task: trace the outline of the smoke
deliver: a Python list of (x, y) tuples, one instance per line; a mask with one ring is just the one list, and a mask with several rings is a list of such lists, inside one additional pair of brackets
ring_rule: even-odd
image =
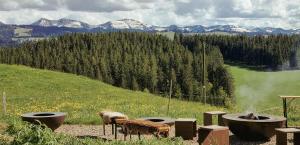
[(298, 44), (297, 46), (291, 49), (291, 53), (289, 59), (281, 65), (277, 67), (279, 68), (277, 69), (284, 70), (296, 70), (300, 69), (299, 64), (300, 66), (300, 49)]
[[(237, 94), (239, 97), (238, 103), (245, 113), (249, 113), (252, 112), (257, 113), (260, 109), (264, 109), (261, 106), (270, 99), (270, 93), (271, 95), (274, 88), (274, 84), (276, 84), (276, 79), (274, 79), (274, 76), (268, 75), (261, 76), (249, 74), (251, 75), (244, 76), (243, 80), (247, 83), (237, 87)], [(269, 72), (256, 72), (259, 73), (271, 73)], [(253, 81), (256, 80), (258, 81)]]

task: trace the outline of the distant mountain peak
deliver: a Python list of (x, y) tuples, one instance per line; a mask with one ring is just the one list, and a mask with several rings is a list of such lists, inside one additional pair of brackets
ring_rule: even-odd
[(51, 26), (51, 20), (44, 18), (40, 18), (40, 19), (33, 23), (31, 24), (34, 25), (42, 26), (46, 27)]
[(149, 26), (137, 20), (132, 19), (128, 19), (126, 18), (124, 19), (123, 19), (112, 21), (107, 22), (103, 24), (99, 25), (99, 27), (106, 30), (111, 29), (127, 29), (140, 30), (147, 31), (152, 28), (150, 27), (152, 26)]
[(0, 25), (4, 25), (6, 24), (0, 21)]
[(46, 27), (49, 27), (53, 26), (62, 27), (79, 28), (88, 28), (90, 27), (89, 24), (79, 21), (66, 18), (62, 18), (58, 20), (51, 20), (44, 18), (42, 18), (37, 21), (31, 24), (34, 25)]

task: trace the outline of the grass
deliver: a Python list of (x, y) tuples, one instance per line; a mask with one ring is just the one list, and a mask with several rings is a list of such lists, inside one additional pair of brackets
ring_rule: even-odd
[(224, 110), (224, 108), (220, 108), (195, 102), (182, 101), (174, 99), (171, 102), (169, 114), (167, 114), (167, 107), (168, 99), (163, 97), (157, 96), (147, 93), (122, 89), (94, 80), (89, 79), (85, 77), (69, 74), (44, 70), (35, 69), (23, 66), (11, 65), (6, 65), (0, 64), (0, 92), (5, 92), (7, 97), (7, 106), (8, 114), (15, 116), (28, 112), (39, 111), (59, 111), (68, 113), (65, 123), (72, 124), (100, 124), (101, 122), (97, 113), (100, 111), (105, 109), (123, 112), (131, 118), (136, 118), (148, 116), (167, 116), (177, 118), (182, 117), (197, 118), (198, 122), (202, 124), (202, 113), (206, 111), (215, 110)]
[[(167, 114), (167, 105), (168, 99), (147, 93), (122, 89), (94, 80), (84, 77), (71, 74), (35, 69), (23, 66), (0, 64), (0, 92), (6, 92), (8, 115), (0, 114), (0, 143), (9, 144), (43, 144), (47, 143), (54, 144), (122, 144), (144, 144), (146, 145), (151, 144), (155, 145), (164, 144), (182, 144), (182, 140), (173, 139), (133, 141), (125, 142), (116, 141), (108, 142), (86, 138), (87, 139), (79, 139), (66, 135), (54, 134), (49, 131), (25, 123), (20, 120), (19, 115), (27, 112), (38, 111), (58, 111), (67, 112), (68, 115), (65, 123), (72, 124), (100, 124), (101, 122), (97, 113), (102, 110), (106, 109), (123, 112), (131, 118), (137, 118), (147, 116), (167, 116), (176, 118), (185, 117), (192, 117), (197, 118), (198, 124), (202, 124), (202, 113), (206, 111), (215, 110), (224, 110), (229, 112), (252, 111), (267, 113), (275, 115), (282, 115), (281, 101), (277, 95), (300, 95), (300, 71), (266, 72), (255, 71), (237, 67), (229, 66), (230, 71), (233, 75), (235, 84), (235, 92), (238, 107), (227, 110), (224, 108), (205, 105), (201, 103), (184, 101), (172, 99), (169, 114)], [(289, 125), (293, 125), (300, 126), (300, 112), (298, 100), (289, 111)]]
[(121, 141), (120, 140), (106, 141), (102, 139), (97, 139), (88, 137), (84, 138), (78, 138), (64, 134), (60, 134), (54, 133), (50, 129), (43, 126), (38, 125), (34, 125), (20, 121), (11, 121), (10, 123), (11, 125), (7, 127), (6, 131), (0, 133), (0, 144), (3, 145), (30, 145), (87, 145), (142, 145), (159, 145), (163, 144), (176, 145), (183, 145), (183, 140), (179, 138), (167, 138), (159, 139), (143, 140)]
[[(279, 95), (289, 95), (300, 96), (300, 71), (288, 71), (268, 72), (251, 70), (234, 66), (230, 66), (230, 71), (234, 78), (235, 94), (238, 107), (241, 111), (251, 111), (264, 113), (268, 113), (276, 115), (283, 115), (282, 106), (282, 101), (279, 97)], [(291, 107), (289, 111), (289, 124), (294, 125), (300, 126), (300, 99), (292, 101)]]
[[(237, 112), (238, 110), (227, 110), (224, 108), (211, 106), (196, 102), (183, 101), (172, 99), (169, 114), (167, 114), (167, 107), (168, 99), (166, 98), (138, 91), (132, 91), (116, 87), (94, 80), (84, 77), (71, 74), (57, 72), (30, 68), (25, 66), (9, 65), (0, 64), (0, 92), (6, 92), (7, 100), (7, 106), (8, 114), (15, 116), (28, 112), (37, 111), (60, 111), (69, 113), (65, 123), (72, 124), (101, 124), (98, 114), (98, 112), (105, 109), (123, 112), (131, 118), (136, 118), (148, 116), (167, 116), (176, 118), (183, 117), (189, 117), (197, 118), (199, 124), (202, 124), (202, 113), (206, 111), (215, 110), (225, 110), (231, 112)], [(300, 71), (266, 72), (261, 72), (230, 66), (230, 70), (233, 75), (235, 84), (235, 94), (237, 98), (237, 103), (239, 111), (252, 111), (268, 113), (276, 115), (282, 115), (281, 101), (277, 95), (300, 95)], [(289, 123), (293, 125), (300, 125), (299, 120), (299, 105), (295, 104), (296, 107), (290, 109), (291, 120)], [(267, 110), (274, 107), (276, 109)]]

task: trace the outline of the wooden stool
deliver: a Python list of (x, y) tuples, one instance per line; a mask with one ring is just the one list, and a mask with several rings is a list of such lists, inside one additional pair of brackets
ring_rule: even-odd
[(294, 135), (294, 145), (300, 145), (300, 129), (292, 128), (279, 128), (277, 129), (276, 130), (276, 144), (279, 145), (287, 145), (287, 134), (289, 133), (293, 133)]
[(218, 117), (218, 125), (221, 126), (225, 126), (224, 122), (223, 121), (222, 116), (226, 114), (226, 112), (220, 111), (212, 111), (208, 112), (204, 112), (203, 120), (204, 126), (213, 125), (213, 120), (212, 122), (213, 118), (213, 115), (217, 115)]
[(199, 145), (229, 145), (229, 131), (228, 127), (221, 126), (215, 125), (211, 125), (209, 126), (204, 126), (199, 128), (198, 131), (198, 141)]
[(193, 139), (193, 137), (196, 137), (197, 133), (197, 126), (196, 119), (192, 118), (191, 119), (185, 118), (180, 118), (175, 121), (175, 136), (177, 137), (181, 137), (186, 140), (191, 139)]

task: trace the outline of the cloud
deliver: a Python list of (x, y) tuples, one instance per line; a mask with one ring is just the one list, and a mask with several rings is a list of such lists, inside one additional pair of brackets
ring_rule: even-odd
[(0, 0), (0, 21), (3, 21), (7, 23), (28, 24), (42, 17), (45, 17), (51, 19), (58, 19), (64, 17), (84, 21), (93, 24), (99, 24), (107, 21), (125, 18), (129, 18), (136, 19), (148, 24), (165, 26), (173, 24), (182, 25), (191, 25), (198, 24), (205, 25), (228, 24), (232, 24), (246, 26), (279, 27), (288, 28), (300, 28), (300, 0), (21, 0)]
[(17, 0), (0, 0), (1, 5), (0, 6), (0, 10), (3, 11), (8, 11), (24, 9), (33, 9), (43, 11), (47, 11), (64, 9), (72, 11), (94, 12), (103, 12), (124, 11), (128, 11), (136, 9), (138, 9), (142, 6), (144, 6), (144, 8), (147, 8), (145, 4), (150, 2), (147, 0), (140, 0), (136, 1), (132, 0), (21, 0), (23, 1)]
[(10, 11), (24, 9), (35, 9), (43, 11), (53, 10), (57, 10), (61, 4), (62, 3), (58, 0), (20, 0), (22, 1), (16, 0), (0, 0), (1, 5), (0, 6), (0, 11)]

